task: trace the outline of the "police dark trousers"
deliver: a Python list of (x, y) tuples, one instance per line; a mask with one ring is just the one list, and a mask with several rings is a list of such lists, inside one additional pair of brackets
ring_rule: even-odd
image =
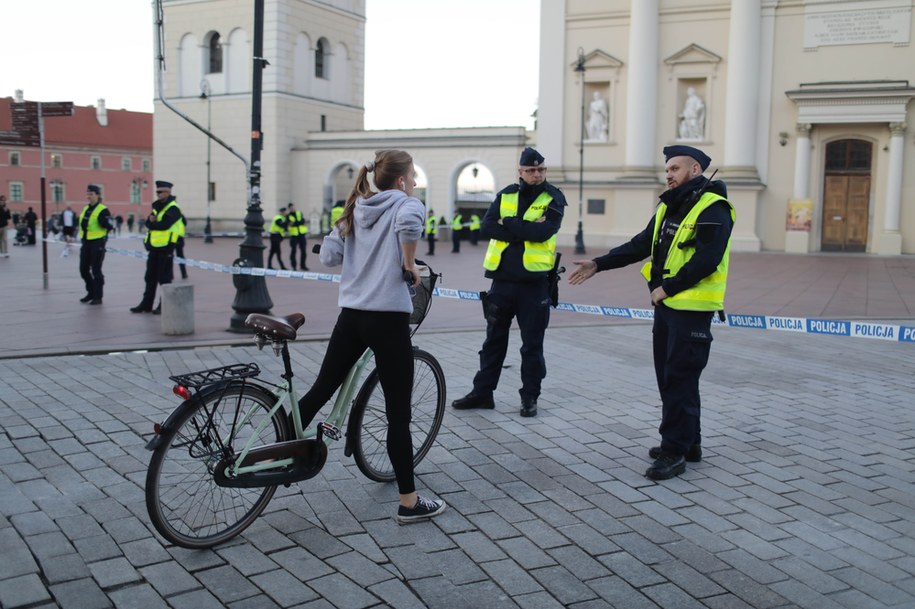
[(300, 267), (303, 271), (307, 268), (306, 261), (306, 253), (307, 243), (305, 235), (290, 235), (289, 239), (290, 245), (290, 262), (293, 270), (297, 270), (297, 248), (300, 253)]
[(710, 328), (713, 312), (677, 310), (667, 307), (662, 303), (654, 310), (653, 343), (653, 356), (658, 388), (662, 402), (662, 417), (659, 429), (662, 451), (679, 455), (687, 454), (692, 445), (701, 443), (699, 378), (708, 361), (712, 339)]
[(142, 300), (138, 307), (143, 309), (152, 310), (158, 285), (165, 285), (173, 282), (173, 269), (174, 245), (169, 245), (161, 248), (151, 248), (148, 252), (147, 265), (145, 277), (145, 289)]
[(427, 238), (428, 248), (427, 255), (434, 255), (436, 239), (436, 235), (432, 233), (428, 233)]
[(283, 236), (278, 233), (270, 233), (270, 246), (268, 258), (268, 268), (272, 268), (272, 262), (275, 255), (282, 270), (286, 268), (283, 263), (281, 255), (280, 246), (283, 240)]
[(550, 304), (548, 280), (544, 277), (532, 282), (518, 282), (494, 279), (487, 298), (487, 329), (486, 338), (480, 351), (480, 368), (473, 380), (474, 392), (481, 395), (491, 395), (497, 386), (508, 349), (510, 330), (513, 318), (517, 317), (522, 340), (521, 355), (521, 373), (522, 387), (519, 392), (522, 398), (539, 398), (542, 380), (546, 375), (546, 366), (543, 351), (544, 334), (550, 319)]
[[(175, 255), (180, 258), (184, 259), (184, 244), (185, 242), (184, 237), (178, 237), (176, 242), (175, 249)], [(188, 276), (185, 263), (179, 263), (179, 267), (182, 278), (186, 279)]]
[(400, 495), (415, 492), (412, 439), (410, 431), (411, 409), (411, 397), (413, 382), (413, 360), (408, 313), (368, 311), (343, 308), (332, 333), (320, 371), (310, 390), (298, 401), (304, 427), (307, 426), (343, 383), (350, 369), (368, 347), (372, 349), (385, 399), (385, 406), (388, 423), (387, 440), (388, 454), (394, 469)]
[(80, 274), (85, 283), (87, 295), (92, 300), (101, 300), (103, 296), (104, 277), (102, 271), (102, 265), (105, 257), (107, 238), (100, 238), (91, 240), (83, 239), (80, 251)]

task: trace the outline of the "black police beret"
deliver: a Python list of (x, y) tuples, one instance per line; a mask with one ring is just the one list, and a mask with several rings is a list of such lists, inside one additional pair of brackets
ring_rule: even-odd
[(531, 147), (526, 147), (521, 154), (519, 164), (521, 166), (537, 166), (543, 163), (545, 159), (541, 154)]
[(154, 185), (158, 188), (163, 188), (172, 189), (174, 184), (167, 181), (156, 181)]
[(682, 145), (676, 145), (663, 148), (663, 153), (665, 157), (665, 162), (674, 157), (681, 156), (688, 156), (694, 159), (699, 163), (702, 170), (705, 171), (711, 163), (711, 158), (699, 149), (690, 146)]
[(89, 184), (87, 187), (87, 192), (92, 192), (98, 195), (101, 195), (101, 190), (99, 186), (93, 184)]

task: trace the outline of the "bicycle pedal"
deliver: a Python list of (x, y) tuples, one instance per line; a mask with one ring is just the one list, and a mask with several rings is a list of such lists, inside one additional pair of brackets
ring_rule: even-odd
[(342, 438), (342, 434), (339, 428), (327, 422), (322, 422), (319, 427), (322, 434), (336, 441), (340, 440)]

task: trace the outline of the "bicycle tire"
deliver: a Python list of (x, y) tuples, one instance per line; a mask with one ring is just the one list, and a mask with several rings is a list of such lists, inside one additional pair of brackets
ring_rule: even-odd
[[(383, 391), (380, 385), (377, 368), (367, 376), (355, 400), (349, 423), (356, 426), (353, 450), (355, 462), (362, 473), (372, 481), (387, 482), (395, 480), (395, 474), (387, 452), (386, 440), (388, 425)], [(445, 411), (446, 395), (445, 377), (440, 364), (429, 352), (414, 348), (413, 358), (414, 366), (414, 378), (411, 399), (411, 433), (414, 450), (414, 466), (418, 465), (429, 452), (440, 428)]]
[[(230, 488), (216, 485), (212, 467), (226, 454), (217, 447), (210, 448), (214, 431), (202, 436), (199, 430), (205, 427), (211, 411), (216, 434), (227, 439), (234, 420), (237, 428), (233, 445), (242, 446), (251, 437), (251, 433), (276, 402), (276, 396), (261, 387), (239, 384), (196, 396), (197, 406), (188, 409), (161, 437), (161, 443), (153, 452), (146, 477), (145, 494), (148, 513), (155, 528), (165, 539), (179, 546), (192, 549), (208, 548), (224, 542), (239, 534), (253, 522), (271, 500), (277, 486), (254, 488)], [(274, 414), (271, 422), (260, 433), (265, 444), (286, 440), (287, 432), (284, 409), (280, 408)], [(254, 412), (243, 425), (239, 425), (235, 416), (237, 406), (240, 412)]]

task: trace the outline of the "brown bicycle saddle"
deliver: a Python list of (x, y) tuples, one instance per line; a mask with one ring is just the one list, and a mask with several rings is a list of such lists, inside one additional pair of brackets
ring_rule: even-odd
[(300, 313), (295, 313), (282, 317), (278, 317), (255, 313), (252, 313), (246, 318), (245, 325), (254, 329), (258, 332), (273, 338), (284, 340), (294, 340), (296, 337), (296, 330), (304, 324), (305, 320), (304, 314)]

